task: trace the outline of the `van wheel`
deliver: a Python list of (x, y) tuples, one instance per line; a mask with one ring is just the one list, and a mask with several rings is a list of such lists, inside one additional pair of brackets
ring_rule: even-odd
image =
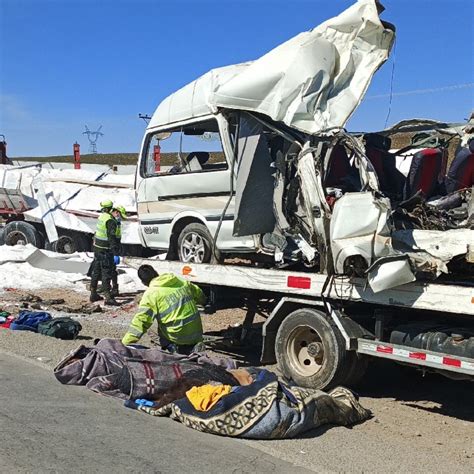
[(39, 231), (30, 223), (22, 221), (15, 221), (7, 224), (4, 229), (4, 240), (6, 245), (24, 245), (31, 244), (38, 248), (42, 248), (44, 244), (43, 239)]
[(279, 327), (275, 343), (275, 351), (279, 369), (287, 379), (291, 379), (299, 386), (321, 389), (330, 388), (340, 383), (342, 372), (346, 366), (346, 352), (342, 336), (330, 320), (321, 312), (311, 308), (305, 308), (294, 311), (287, 316)]
[[(191, 263), (208, 263), (212, 261), (214, 256), (212, 250), (212, 237), (206, 226), (200, 223), (193, 223), (186, 225), (179, 235), (178, 240), (178, 256), (180, 261)], [(215, 258), (219, 258), (217, 254)]]

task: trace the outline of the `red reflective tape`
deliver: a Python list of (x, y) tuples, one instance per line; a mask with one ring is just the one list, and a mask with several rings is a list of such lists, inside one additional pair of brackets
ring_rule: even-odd
[(457, 359), (453, 359), (448, 357), (443, 357), (443, 364), (446, 365), (457, 367), (461, 367), (461, 361)]
[(306, 277), (288, 276), (287, 281), (287, 286), (292, 288), (309, 289), (311, 288), (311, 279), (310, 277)]
[(391, 347), (381, 346), (377, 346), (377, 352), (392, 354), (393, 352), (393, 348)]
[(409, 358), (411, 358), (421, 360), (426, 360), (426, 355), (425, 353), (417, 352), (409, 353)]

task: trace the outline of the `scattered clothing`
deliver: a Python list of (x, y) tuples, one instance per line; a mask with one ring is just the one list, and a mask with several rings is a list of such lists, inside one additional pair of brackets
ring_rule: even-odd
[(186, 396), (196, 410), (201, 411), (207, 411), (213, 407), (224, 396), (230, 393), (232, 388), (230, 385), (215, 385), (207, 384), (202, 386), (192, 388), (186, 392)]
[(48, 312), (23, 310), (24, 311), (20, 311), (18, 318), (13, 321), (10, 325), (10, 329), (15, 330), (22, 330), (34, 332), (38, 332), (38, 325), (42, 322), (52, 319), (51, 315)]
[(4, 321), (2, 322), (0, 322), (0, 328), (7, 329), (9, 329), (11, 325), (12, 322), (16, 319), (15, 316), (11, 315), (9, 315), (9, 313), (4, 312), (8, 315), (4, 317)]

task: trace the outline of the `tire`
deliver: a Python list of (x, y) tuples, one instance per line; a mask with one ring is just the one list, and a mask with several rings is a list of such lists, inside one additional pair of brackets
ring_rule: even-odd
[(363, 378), (367, 370), (369, 360), (367, 356), (357, 354), (354, 350), (347, 353), (346, 366), (341, 376), (339, 383), (344, 385), (350, 387), (356, 386)]
[(4, 235), (4, 228), (0, 228), (0, 246), (5, 244)]
[(305, 308), (294, 311), (287, 316), (279, 327), (275, 343), (275, 350), (278, 366), (283, 375), (300, 386), (319, 389), (328, 389), (338, 384), (340, 380), (347, 363), (346, 358), (347, 354), (342, 336), (337, 328), (323, 313), (312, 308)]
[(4, 236), (5, 244), (10, 246), (31, 244), (38, 248), (43, 248), (44, 244), (44, 241), (39, 231), (30, 223), (22, 221), (15, 221), (7, 224), (4, 230)]
[(180, 261), (188, 263), (208, 263), (215, 260), (220, 258), (216, 248), (216, 255), (213, 255), (212, 248), (213, 239), (209, 231), (205, 225), (200, 223), (192, 223), (185, 226), (179, 235), (177, 241), (178, 253), (178, 257)]
[(46, 249), (59, 253), (66, 254), (72, 254), (78, 252), (90, 251), (91, 248), (89, 240), (86, 235), (79, 232), (72, 233), (68, 233), (63, 231), (59, 234), (58, 239), (54, 243), (47, 242)]

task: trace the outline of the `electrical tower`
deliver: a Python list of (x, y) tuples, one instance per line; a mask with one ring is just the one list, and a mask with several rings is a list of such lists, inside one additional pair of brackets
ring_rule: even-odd
[(105, 135), (99, 130), (103, 129), (101, 124), (97, 130), (97, 131), (90, 131), (87, 125), (85, 125), (85, 130), (82, 134), (87, 135), (89, 142), (89, 152), (93, 154), (97, 154), (97, 148), (96, 144), (99, 137)]

